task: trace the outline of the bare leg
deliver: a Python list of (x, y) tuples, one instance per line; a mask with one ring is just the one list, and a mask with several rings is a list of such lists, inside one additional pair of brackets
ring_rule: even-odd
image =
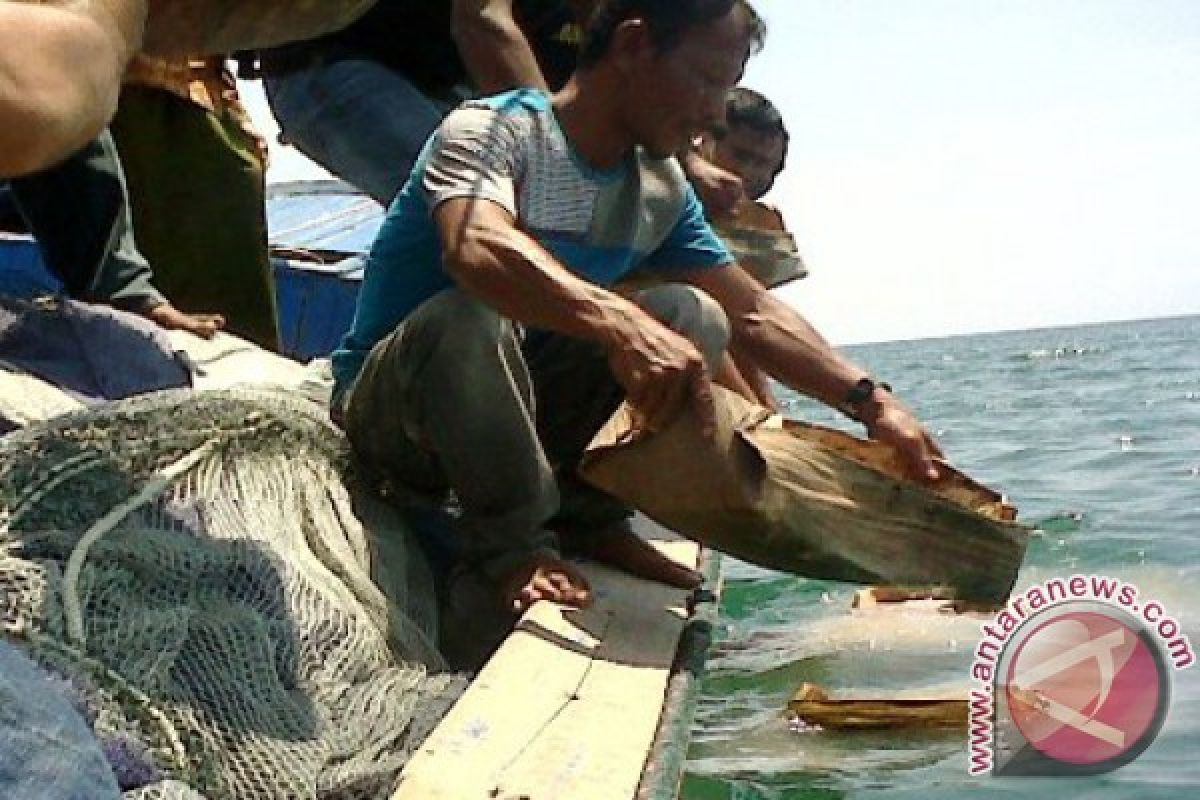
[(596, 537), (586, 549), (586, 555), (600, 562), (608, 564), (634, 575), (686, 589), (693, 589), (699, 586), (703, 579), (700, 573), (669, 558), (643, 539), (630, 528), (628, 521), (624, 520), (611, 529)]

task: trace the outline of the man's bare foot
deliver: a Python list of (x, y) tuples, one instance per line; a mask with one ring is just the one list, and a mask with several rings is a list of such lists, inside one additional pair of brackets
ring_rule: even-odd
[(627, 523), (619, 523), (619, 527), (598, 537), (595, 545), (586, 553), (597, 561), (608, 564), (635, 575), (685, 589), (694, 589), (702, 583), (703, 577), (700, 573), (669, 558), (628, 528)]
[(573, 564), (553, 556), (539, 554), (517, 568), (500, 583), (504, 606), (520, 613), (541, 599), (582, 608), (589, 606), (592, 600), (590, 587), (586, 579)]
[(212, 339), (216, 333), (224, 327), (225, 321), (224, 316), (217, 314), (188, 314), (177, 309), (171, 303), (167, 302), (159, 305), (148, 311), (145, 316), (166, 330), (183, 330), (206, 339)]

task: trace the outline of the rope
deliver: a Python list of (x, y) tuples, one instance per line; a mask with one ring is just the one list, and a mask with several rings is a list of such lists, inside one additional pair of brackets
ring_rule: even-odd
[(217, 444), (217, 440), (211, 440), (154, 475), (137, 494), (112, 509), (87, 530), (69, 556), (64, 574), (63, 599), (68, 635), (73, 644), (83, 650), (85, 643), (82, 614), (82, 605), (76, 586), (89, 549), (101, 538), (134, 511), (160, 495), (180, 477), (194, 468), (212, 453)]

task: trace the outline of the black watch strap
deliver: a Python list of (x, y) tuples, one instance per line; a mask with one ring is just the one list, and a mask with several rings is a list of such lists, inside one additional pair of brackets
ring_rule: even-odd
[(862, 408), (873, 396), (876, 389), (881, 388), (891, 393), (891, 386), (885, 382), (877, 382), (868, 377), (862, 377), (846, 393), (840, 410), (853, 420), (862, 422)]

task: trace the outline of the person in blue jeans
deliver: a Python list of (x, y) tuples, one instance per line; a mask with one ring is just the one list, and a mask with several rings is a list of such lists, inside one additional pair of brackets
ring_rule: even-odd
[(259, 57), (267, 97), (285, 140), (386, 207), (407, 179), (422, 145), (450, 110), (473, 93), (490, 94), (513, 87), (558, 88), (571, 73), (581, 31), (580, 24), (595, 4), (595, 0), (443, 0), (436, 2), (381, 0), (364, 16), (345, 30), (313, 40), (260, 52)]
[[(363, 17), (344, 31), (258, 53), (265, 94), (281, 129), (281, 138), (321, 165), (387, 207), (409, 176), (422, 145), (448, 112), (470, 96), (491, 94), (514, 87), (558, 90), (573, 72), (584, 25), (598, 0), (443, 0), (436, 2), (381, 0)], [(744, 192), (740, 177), (706, 160), (697, 150), (689, 147), (680, 156), (681, 163), (709, 213), (730, 213)]]
[(0, 638), (0, 797), (27, 800), (105, 800), (121, 797), (116, 778), (95, 737), (83, 718), (32, 661), (11, 644)]

